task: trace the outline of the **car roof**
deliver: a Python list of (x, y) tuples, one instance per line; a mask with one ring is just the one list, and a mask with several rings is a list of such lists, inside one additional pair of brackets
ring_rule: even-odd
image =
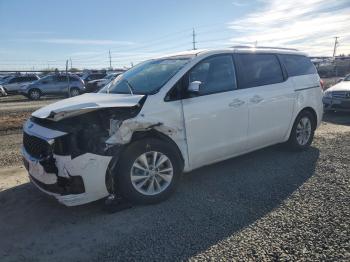
[(244, 46), (232, 46), (234, 47), (219, 49), (200, 49), (188, 51), (181, 52), (165, 55), (158, 57), (159, 58), (192, 58), (199, 55), (218, 54), (227, 52), (240, 53), (264, 53), (283, 54), (298, 55), (302, 55), (307, 56), (307, 54), (296, 49), (285, 48), (279, 47), (264, 47)]

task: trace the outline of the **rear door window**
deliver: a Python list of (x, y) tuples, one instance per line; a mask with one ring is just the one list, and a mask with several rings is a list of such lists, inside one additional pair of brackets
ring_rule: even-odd
[(28, 76), (27, 79), (27, 81), (33, 81), (38, 80), (38, 77), (34, 76)]
[(57, 81), (60, 82), (66, 82), (67, 80), (67, 76), (63, 75), (61, 75), (57, 77)]
[(31, 76), (25, 76), (27, 77), (22, 77), (21, 82), (30, 82), (36, 80), (36, 78)]
[(239, 88), (248, 88), (273, 84), (279, 83), (284, 81), (282, 70), (278, 59), (276, 55), (272, 54), (236, 54), (235, 57), (237, 64), (238, 80)]
[(305, 75), (312, 74), (317, 74), (317, 71), (314, 65), (310, 60), (308, 57), (300, 55), (280, 55), (281, 60), (285, 67), (287, 71), (288, 76), (292, 77), (293, 76)]

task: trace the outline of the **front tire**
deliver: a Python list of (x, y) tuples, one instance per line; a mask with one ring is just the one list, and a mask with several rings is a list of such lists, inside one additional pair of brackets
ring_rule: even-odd
[(173, 193), (177, 186), (182, 172), (182, 161), (177, 151), (169, 144), (160, 140), (152, 138), (136, 141), (129, 145), (120, 158), (119, 165), (117, 172), (116, 184), (115, 188), (120, 191), (122, 196), (132, 202), (140, 204), (149, 204), (161, 202), (169, 197)]
[(288, 142), (289, 147), (293, 150), (299, 151), (303, 151), (308, 149), (310, 146), (313, 140), (314, 134), (316, 127), (316, 120), (311, 112), (304, 110), (298, 115), (294, 123)]
[(41, 97), (41, 93), (39, 89), (32, 89), (30, 90), (29, 90), (28, 94), (28, 98), (31, 100), (39, 100)]

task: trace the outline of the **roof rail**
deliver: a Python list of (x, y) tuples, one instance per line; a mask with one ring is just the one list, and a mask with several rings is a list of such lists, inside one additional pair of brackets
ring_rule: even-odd
[(298, 49), (290, 48), (277, 47), (263, 46), (257, 46), (241, 45), (236, 45), (238, 46), (233, 46), (230, 48), (247, 48), (264, 49), (269, 49), (284, 50), (299, 51)]

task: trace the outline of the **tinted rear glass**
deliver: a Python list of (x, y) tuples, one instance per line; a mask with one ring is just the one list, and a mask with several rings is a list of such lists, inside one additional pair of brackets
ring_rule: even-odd
[(238, 77), (239, 88), (247, 88), (266, 85), (278, 83), (283, 82), (284, 80), (281, 67), (278, 59), (276, 55), (270, 54), (236, 54)]
[(315, 67), (308, 57), (299, 55), (280, 55), (283, 64), (284, 64), (288, 74), (288, 76), (292, 77), (293, 76), (304, 75), (313, 74), (317, 74), (317, 71)]

